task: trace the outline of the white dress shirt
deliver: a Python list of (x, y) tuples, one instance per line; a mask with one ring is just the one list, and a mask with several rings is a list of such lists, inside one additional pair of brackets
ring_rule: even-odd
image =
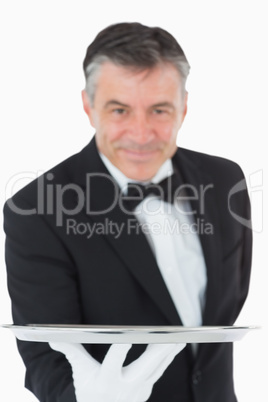
[[(154, 196), (148, 196), (135, 208), (134, 213), (145, 233), (151, 246), (164, 281), (179, 315), (184, 326), (193, 327), (202, 325), (202, 312), (205, 301), (205, 295), (207, 280), (205, 263), (203, 253), (198, 235), (195, 230), (194, 219), (191, 213), (191, 207), (187, 200), (175, 200), (174, 206)], [(117, 168), (102, 154), (99, 155), (109, 172), (117, 182), (122, 191), (126, 191), (128, 182), (136, 182), (128, 178)], [(173, 167), (170, 158), (161, 167), (151, 182), (157, 183), (169, 176), (173, 173)]]

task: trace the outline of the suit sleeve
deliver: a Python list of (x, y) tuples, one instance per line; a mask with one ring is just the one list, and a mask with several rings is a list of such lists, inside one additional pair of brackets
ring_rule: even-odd
[[(251, 269), (252, 259), (252, 228), (251, 213), (251, 209), (250, 202), (247, 190), (244, 190), (244, 209), (243, 214), (245, 219), (243, 227), (244, 231), (243, 250), (241, 259), (240, 276), (240, 298), (238, 306), (238, 314), (239, 314), (244, 304), (248, 294), (250, 282)], [(244, 175), (243, 176), (243, 180), (245, 180)]]
[[(8, 288), (12, 303), (12, 312), (14, 323), (18, 325), (29, 324), (77, 323), (81, 322), (81, 312), (77, 286), (75, 267), (70, 256), (64, 246), (47, 223), (42, 215), (34, 214), (26, 215), (14, 211), (11, 204), (8, 200), (4, 208), (4, 227), (6, 234), (6, 257)], [(25, 386), (42, 402), (76, 402), (73, 384), (71, 367), (63, 355), (52, 350), (47, 343), (17, 341), (19, 351), (26, 367)], [(19, 197), (19, 206), (21, 210), (30, 211), (32, 207)]]
[[(226, 227), (223, 238), (225, 239), (225, 243), (228, 244), (227, 249), (233, 247), (236, 249), (228, 255), (238, 256), (236, 262), (236, 276), (233, 280), (238, 282), (238, 285), (236, 297), (236, 308), (234, 312), (234, 319), (237, 318), (244, 304), (248, 294), (250, 281), (252, 257), (252, 232), (251, 211), (250, 202), (245, 177), (241, 169), (237, 164), (228, 162), (230, 170), (222, 169), (221, 174), (225, 173), (226, 181), (228, 183), (228, 177), (231, 177), (231, 182), (224, 191), (225, 191), (228, 197), (226, 204), (228, 208), (227, 214), (224, 214)], [(220, 183), (224, 181), (222, 176)]]

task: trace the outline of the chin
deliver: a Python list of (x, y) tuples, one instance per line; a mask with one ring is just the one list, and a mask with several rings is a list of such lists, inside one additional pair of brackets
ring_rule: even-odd
[(152, 167), (148, 168), (139, 166), (139, 167), (132, 168), (128, 168), (124, 169), (125, 170), (120, 169), (127, 177), (133, 180), (140, 181), (147, 181), (154, 177), (157, 172), (159, 168), (160, 167), (156, 167), (154, 170)]

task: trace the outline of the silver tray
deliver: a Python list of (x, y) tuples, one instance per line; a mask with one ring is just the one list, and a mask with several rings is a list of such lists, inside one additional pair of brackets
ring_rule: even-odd
[(46, 342), (62, 342), (92, 344), (98, 344), (129, 343), (136, 344), (169, 343), (210, 343), (233, 342), (242, 339), (248, 332), (260, 328), (255, 326), (226, 326), (222, 327), (218, 326), (187, 327), (181, 326), (110, 326), (102, 325), (98, 326), (92, 325), (50, 325), (32, 324), (20, 326), (9, 324), (1, 325), (1, 327), (10, 329), (18, 339), (25, 341)]

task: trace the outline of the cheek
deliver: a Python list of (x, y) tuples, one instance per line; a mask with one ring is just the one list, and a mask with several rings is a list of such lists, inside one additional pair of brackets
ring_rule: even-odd
[(116, 122), (110, 122), (108, 127), (107, 128), (107, 132), (110, 134), (108, 134), (111, 141), (115, 141), (123, 136), (127, 131), (123, 124), (119, 124)]
[(157, 127), (158, 138), (162, 141), (164, 142), (168, 142), (172, 141), (172, 139), (176, 138), (177, 132), (178, 131), (174, 124), (172, 123), (161, 123), (163, 124), (158, 124)]
[(103, 119), (100, 125), (96, 130), (98, 136), (101, 141), (107, 143), (105, 144), (109, 144), (118, 139), (122, 134), (120, 129), (117, 124), (114, 123)]

